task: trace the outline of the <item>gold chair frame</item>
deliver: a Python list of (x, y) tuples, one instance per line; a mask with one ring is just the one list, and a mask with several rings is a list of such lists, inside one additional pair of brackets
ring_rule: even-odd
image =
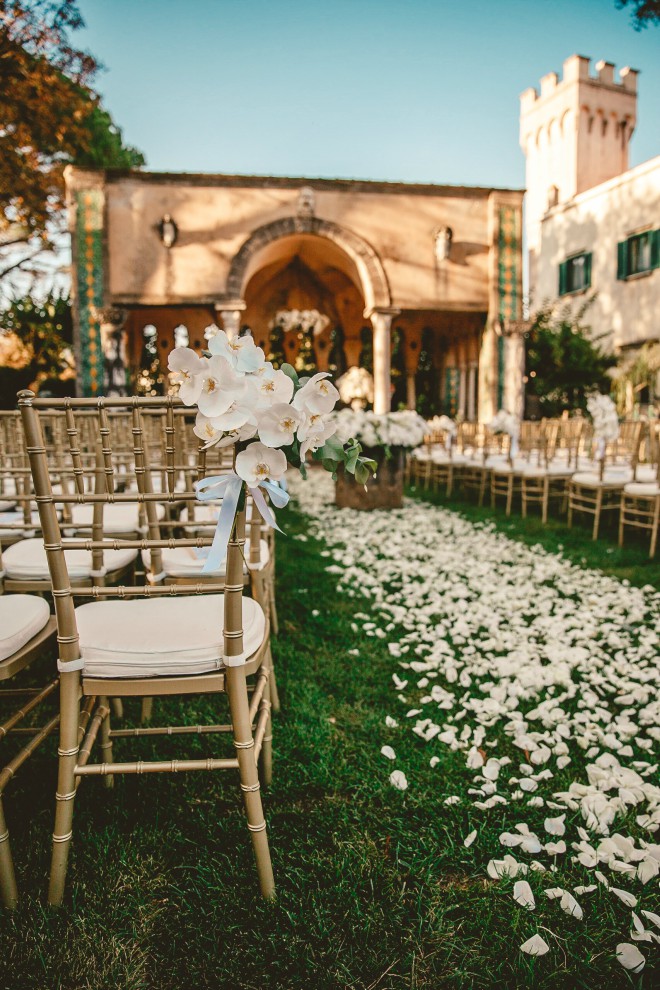
[[(55, 821), (48, 901), (54, 907), (62, 903), (73, 828), (74, 799), (81, 780), (88, 776), (102, 776), (110, 787), (116, 774), (210, 771), (225, 769), (238, 771), (262, 896), (272, 898), (275, 888), (261, 797), (257, 762), (260, 756), (265, 780), (271, 776), (272, 742), (270, 690), (270, 643), (267, 617), (262, 642), (252, 655), (239, 665), (227, 664), (216, 672), (181, 676), (120, 678), (92, 676), (83, 669), (73, 596), (64, 553), (65, 548), (90, 550), (102, 556), (104, 549), (150, 549), (153, 567), (160, 568), (160, 551), (167, 546), (209, 546), (210, 538), (160, 540), (155, 505), (157, 501), (195, 500), (195, 492), (174, 493), (174, 410), (182, 404), (175, 398), (40, 399), (28, 391), (19, 392), (19, 404), (46, 549), (56, 611), (60, 677), (60, 731)], [(193, 727), (192, 731), (233, 734), (235, 757), (180, 760), (114, 762), (113, 739), (124, 736), (191, 734), (191, 726), (170, 726), (111, 731), (109, 697), (150, 696), (227, 693), (230, 716), (230, 724)], [(106, 502), (138, 501), (144, 504), (148, 523), (148, 538), (141, 540), (102, 540), (95, 531), (93, 540), (63, 540), (55, 508), (40, 416), (42, 410), (64, 410), (77, 492), (59, 499), (102, 506)], [(76, 588), (76, 596), (84, 595), (93, 599), (168, 596), (217, 593), (224, 594), (223, 655), (228, 660), (243, 655), (243, 547), (245, 543), (245, 506), (238, 512), (228, 547), (225, 580), (220, 584), (109, 587), (94, 585)], [(139, 493), (116, 493), (107, 409), (131, 410), (135, 473)], [(98, 449), (106, 491), (86, 492), (82, 479), (78, 428), (75, 413), (96, 410), (102, 442)], [(166, 455), (167, 493), (152, 492), (142, 415), (148, 409), (164, 409), (166, 418)], [(82, 713), (95, 707), (81, 744), (80, 737)], [(98, 737), (103, 757), (102, 763), (90, 763), (92, 748)], [(252, 697), (248, 694), (248, 676), (256, 676)]]

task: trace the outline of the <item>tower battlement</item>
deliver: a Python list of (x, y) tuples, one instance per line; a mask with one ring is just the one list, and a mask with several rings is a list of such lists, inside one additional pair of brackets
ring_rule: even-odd
[(521, 114), (528, 112), (536, 103), (549, 97), (562, 88), (578, 83), (583, 83), (591, 87), (606, 87), (636, 95), (638, 70), (625, 66), (619, 71), (619, 82), (615, 78), (615, 67), (613, 63), (602, 60), (595, 63), (595, 75), (591, 74), (591, 58), (579, 55), (573, 55), (564, 61), (562, 78), (555, 72), (550, 72), (540, 79), (540, 92), (534, 87), (527, 88), (521, 95)]
[(570, 200), (576, 195), (628, 170), (629, 143), (636, 123), (637, 71), (629, 67), (621, 68), (617, 81), (614, 63), (603, 60), (596, 62), (592, 70), (591, 59), (575, 54), (563, 62), (562, 77), (552, 71), (541, 78), (539, 90), (532, 87), (521, 93), (520, 142), (526, 157), (526, 222), (529, 248), (532, 255), (540, 238), (540, 224), (548, 209)]

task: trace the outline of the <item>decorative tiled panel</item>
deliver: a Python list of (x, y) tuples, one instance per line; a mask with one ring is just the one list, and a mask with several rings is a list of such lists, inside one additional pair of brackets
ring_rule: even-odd
[(79, 354), (80, 364), (78, 375), (82, 396), (95, 396), (103, 392), (103, 356), (100, 326), (98, 316), (103, 304), (103, 259), (102, 246), (103, 224), (103, 192), (98, 189), (83, 189), (76, 192), (77, 210), (76, 237), (77, 241), (77, 269), (79, 336)]

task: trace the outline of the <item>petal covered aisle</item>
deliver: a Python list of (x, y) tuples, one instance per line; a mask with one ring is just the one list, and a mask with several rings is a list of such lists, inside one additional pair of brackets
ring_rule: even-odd
[[(444, 804), (467, 808), (470, 828), (455, 841), (478, 851), (481, 825), (501, 822), (500, 855), (483, 857), (483, 872), (530, 916), (519, 948), (529, 954), (560, 953), (565, 926), (588, 925), (596, 890), (618, 906), (612, 944), (600, 948), (623, 967), (638, 973), (660, 950), (660, 696), (660, 594), (651, 586), (640, 588), (574, 565), (560, 555), (513, 541), (489, 524), (474, 524), (443, 508), (409, 500), (400, 511), (368, 512), (334, 509), (332, 480), (315, 470), (306, 485), (296, 482), (295, 497), (310, 519), (310, 532), (331, 546), (327, 571), (336, 576), (339, 594), (369, 598), (372, 613), (355, 612), (356, 647), (362, 636), (386, 639), (392, 662), (392, 702), (374, 746), (382, 753), (383, 774), (400, 792), (415, 788), (415, 763), (402, 765), (396, 754), (398, 733), (414, 732), (443, 789), (443, 764), (451, 753), (465, 764), (461, 792), (447, 793)], [(346, 662), (360, 663), (358, 647)]]

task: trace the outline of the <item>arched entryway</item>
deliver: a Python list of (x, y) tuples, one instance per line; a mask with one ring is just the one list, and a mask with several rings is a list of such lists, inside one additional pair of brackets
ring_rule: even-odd
[[(305, 370), (330, 370), (336, 373), (360, 363), (364, 327), (373, 335), (374, 408), (382, 412), (390, 408), (390, 326), (393, 313), (389, 287), (381, 261), (368, 243), (344, 227), (312, 216), (283, 218), (261, 227), (250, 236), (233, 259), (227, 281), (227, 301), (216, 306), (226, 330), (237, 332), (241, 325), (248, 325), (255, 338), (273, 358), (285, 359)], [(313, 334), (281, 333), (273, 324), (277, 312), (295, 310), (319, 310), (328, 320), (323, 329)]]

